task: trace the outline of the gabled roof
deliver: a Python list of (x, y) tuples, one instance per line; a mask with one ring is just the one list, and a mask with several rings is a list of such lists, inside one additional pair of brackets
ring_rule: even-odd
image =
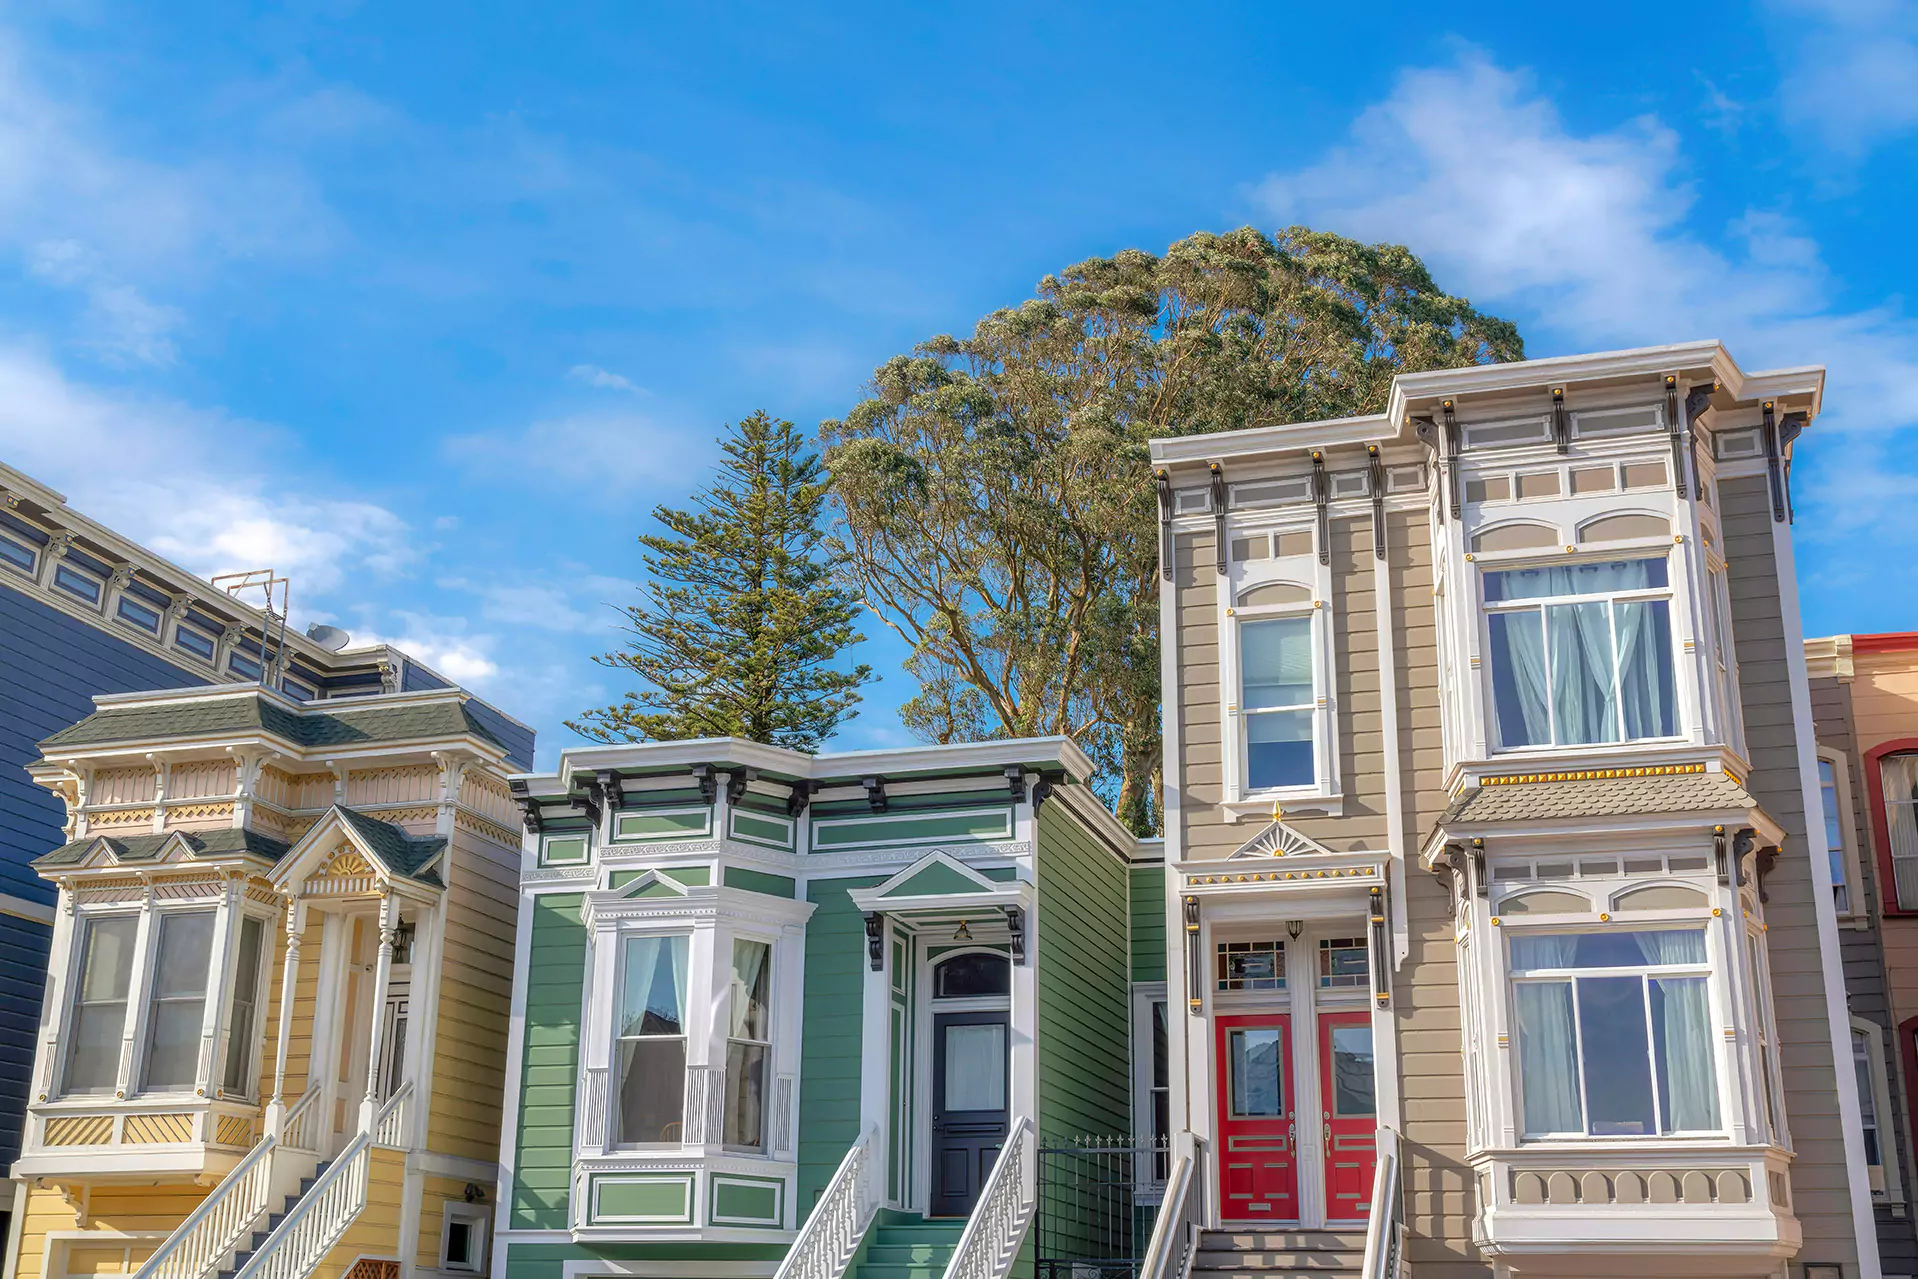
[(30, 863), (37, 868), (52, 868), (80, 864), (97, 847), (105, 846), (119, 862), (134, 863), (150, 861), (157, 857), (169, 841), (179, 839), (197, 856), (226, 856), (248, 853), (275, 864), (288, 852), (289, 844), (250, 830), (223, 828), (203, 831), (174, 831), (163, 834), (121, 835), (93, 835), (65, 844)]
[(1616, 769), (1530, 776), (1519, 779), (1487, 778), (1484, 784), (1454, 799), (1439, 819), (1439, 824), (1532, 821), (1620, 816), (1644, 816), (1757, 808), (1756, 800), (1730, 775), (1697, 767), (1695, 771), (1656, 771), (1649, 769)]
[(256, 734), (272, 735), (302, 747), (350, 746), (355, 744), (474, 735), (505, 750), (505, 744), (484, 727), (460, 699), (452, 697), (359, 707), (342, 705), (304, 711), (291, 710), (272, 697), (256, 693), (163, 701), (153, 704), (107, 705), (40, 743), (43, 753), (55, 754), (64, 749), (112, 743), (225, 737)]
[(301, 841), (302, 846), (327, 824), (328, 817), (337, 815), (342, 824), (359, 837), (354, 842), (376, 859), (390, 875), (438, 887), (445, 886), (436, 866), (448, 843), (444, 837), (414, 837), (398, 826), (335, 804)]

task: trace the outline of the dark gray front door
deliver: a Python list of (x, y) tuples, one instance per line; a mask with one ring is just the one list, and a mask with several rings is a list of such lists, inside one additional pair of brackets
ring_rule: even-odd
[(935, 1014), (933, 1028), (932, 1184), (930, 1211), (933, 1216), (964, 1216), (969, 1214), (1008, 1133), (1008, 1014), (1002, 1011)]

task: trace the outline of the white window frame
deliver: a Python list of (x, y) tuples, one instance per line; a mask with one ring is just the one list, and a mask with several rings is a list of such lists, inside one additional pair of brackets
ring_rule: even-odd
[(1886, 1066), (1886, 1028), (1865, 1018), (1852, 1015), (1850, 1022), (1853, 1037), (1863, 1037), (1866, 1051), (1865, 1057), (1878, 1138), (1879, 1164), (1867, 1164), (1874, 1200), (1890, 1204), (1905, 1203), (1897, 1146), (1897, 1127), (1892, 1118), (1890, 1083)]
[[(1855, 818), (1849, 781), (1848, 754), (1822, 745), (1816, 752), (1818, 762), (1831, 765), (1833, 777), (1832, 789), (1840, 842), (1837, 848), (1828, 849), (1830, 860), (1841, 873), (1842, 879), (1833, 887), (1845, 889), (1845, 903), (1837, 909), (1838, 917), (1859, 927), (1869, 927), (1868, 913), (1863, 906), (1862, 877), (1855, 835)], [(1824, 785), (1821, 777), (1820, 793), (1823, 800)]]
[[(144, 935), (143, 952), (136, 956), (136, 966), (144, 972), (144, 980), (135, 986), (140, 1004), (135, 1013), (134, 1058), (129, 1076), (129, 1091), (144, 1096), (185, 1096), (209, 1085), (210, 1081), (199, 1077), (203, 1058), (197, 1049), (195, 1056), (195, 1078), (181, 1088), (157, 1089), (149, 1086), (146, 1078), (152, 1046), (151, 1037), (154, 1014), (160, 1001), (157, 982), (166, 922), (172, 917), (202, 914), (211, 917), (213, 929), (209, 945), (209, 957), (217, 956), (221, 949), (219, 931), (228, 916), (211, 902), (196, 902), (167, 909), (153, 909)], [(210, 971), (200, 999), (202, 1033), (195, 1038), (203, 1039), (207, 1004), (219, 997), (221, 974)]]
[[(1580, 556), (1523, 557), (1478, 561), (1477, 597), (1481, 616), (1479, 641), (1484, 657), (1481, 685), (1485, 719), (1493, 754), (1512, 756), (1550, 754), (1680, 743), (1688, 740), (1685, 670), (1678, 652), (1687, 619), (1681, 600), (1684, 579), (1668, 545), (1653, 548), (1622, 544), (1601, 554), (1590, 553)], [(1671, 735), (1632, 738), (1624, 736), (1623, 699), (1618, 699), (1617, 739), (1591, 743), (1544, 743), (1504, 746), (1497, 710), (1494, 680), (1495, 653), (1491, 637), (1491, 618), (1494, 614), (1537, 613), (1548, 658), (1550, 650), (1544, 609), (1553, 605), (1604, 602), (1610, 607), (1614, 691), (1619, 687), (1621, 653), (1616, 631), (1616, 607), (1621, 603), (1665, 601), (1673, 649), (1669, 656), (1672, 678), (1674, 731)], [(1485, 580), (1488, 573), (1576, 566), (1581, 563), (1614, 562), (1663, 558), (1668, 573), (1666, 586), (1573, 595), (1535, 597), (1521, 600), (1488, 602), (1485, 597)], [(1548, 695), (1547, 708), (1553, 723), (1552, 736), (1556, 738), (1554, 699)]]
[[(245, 910), (235, 922), (230, 963), (232, 971), (224, 987), (225, 1003), (222, 1016), (226, 1023), (223, 1044), (226, 1050), (217, 1057), (218, 1080), (209, 1082), (209, 1088), (217, 1088), (219, 1096), (257, 1100), (262, 1064), (260, 1058), (263, 1048), (266, 1026), (265, 1012), (269, 1001), (272, 963), (276, 946), (275, 921), (268, 915)], [(253, 1023), (244, 1046), (246, 1057), (243, 1067), (242, 1090), (237, 1093), (225, 1089), (226, 1065), (232, 1051), (233, 1018), (237, 1006), (236, 993), (240, 974), (241, 932), (248, 920), (256, 921), (261, 928), (261, 947), (253, 1012)]]
[[(1655, 914), (1597, 927), (1567, 920), (1503, 929), (1507, 944), (1499, 948), (1505, 1013), (1510, 1026), (1513, 1130), (1527, 1146), (1617, 1142), (1682, 1144), (1725, 1137), (1733, 1127), (1737, 1095), (1730, 1083), (1720, 1035), (1707, 1034), (1711, 1055), (1710, 1070), (1717, 1092), (1717, 1128), (1636, 1134), (1591, 1134), (1582, 1027), (1578, 1022), (1576, 981), (1580, 977), (1631, 976), (1643, 982), (1656, 976), (1705, 978), (1708, 1029), (1723, 1025), (1723, 980), (1717, 973), (1715, 931), (1704, 911), (1680, 915)], [(1572, 986), (1575, 1057), (1580, 1109), (1586, 1132), (1531, 1132), (1525, 1127), (1524, 1070), (1519, 1051), (1519, 1017), (1515, 989), (1521, 984), (1568, 984)], [(1643, 964), (1606, 968), (1535, 969), (1519, 973), (1513, 964), (1511, 941), (1532, 934), (1606, 933), (1620, 931), (1699, 931), (1703, 936), (1705, 955), (1698, 963), (1665, 965)], [(1653, 1089), (1653, 1119), (1660, 1119), (1655, 1060), (1650, 1055), (1654, 1039), (1647, 1028), (1648, 1067)]]
[[(141, 977), (144, 961), (143, 950), (151, 944), (146, 940), (152, 930), (138, 909), (111, 909), (79, 912), (74, 917), (64, 1003), (54, 1095), (63, 1099), (112, 1097), (120, 1087), (119, 1072), (124, 1046), (115, 1052), (115, 1081), (103, 1090), (72, 1091), (69, 1078), (76, 1041), (78, 1015), (84, 988), (84, 967), (90, 947), (90, 932), (94, 923), (118, 919), (131, 920), (135, 926), (133, 952), (128, 964), (127, 987), (118, 1043), (125, 1045), (128, 1024), (136, 1018), (143, 1028), (144, 1018), (138, 1016), (138, 1003), (144, 996)], [(136, 1031), (134, 1056), (139, 1057), (140, 1042)], [(138, 1077), (139, 1064), (136, 1059), (134, 1078)]]
[(1894, 799), (1891, 788), (1886, 781), (1885, 770), (1892, 761), (1913, 758), (1918, 752), (1899, 751), (1879, 757), (1876, 763), (1879, 773), (1879, 792), (1887, 838), (1885, 857), (1892, 870), (1892, 882), (1884, 888), (1889, 902), (1881, 902), (1881, 907), (1895, 901), (1898, 908), (1905, 911), (1918, 910), (1918, 890), (1909, 901), (1901, 888), (1899, 872), (1901, 863), (1909, 862), (1918, 867), (1918, 854), (1901, 858), (1893, 832), (1895, 825), (1892, 820), (1892, 807), (1895, 803), (1918, 808), (1913, 801)]
[[(1321, 596), (1309, 602), (1241, 608), (1226, 607), (1226, 625), (1221, 628), (1220, 667), (1225, 716), (1224, 749), (1232, 797), (1235, 801), (1267, 804), (1292, 799), (1329, 797), (1338, 794), (1336, 751), (1334, 741), (1329, 653), (1330, 613)], [(1310, 620), (1312, 663), (1312, 703), (1284, 708), (1266, 708), (1248, 713), (1243, 707), (1243, 664), (1241, 658), (1241, 627), (1249, 623), (1299, 618)], [(1310, 711), (1312, 727), (1313, 777), (1310, 782), (1290, 786), (1253, 789), (1249, 782), (1249, 756), (1247, 740), (1252, 715), (1297, 710)]]
[(1715, 682), (1714, 696), (1718, 704), (1718, 726), (1723, 742), (1744, 759), (1746, 752), (1739, 671), (1733, 635), (1728, 570), (1722, 558), (1714, 554), (1708, 556), (1705, 588), (1707, 596), (1705, 611), (1710, 620), (1712, 639), (1708, 660), (1712, 663)]
[[(444, 1201), (442, 1212), (442, 1227), (438, 1260), (440, 1269), (450, 1273), (463, 1273), (483, 1274), (487, 1272), (490, 1237), (489, 1225), (491, 1214), (484, 1203), (466, 1203), (455, 1200)], [(454, 1264), (449, 1256), (451, 1229), (455, 1222), (466, 1222), (472, 1228), (475, 1254), (470, 1264)]]
[[(1171, 1135), (1171, 1084), (1172, 1064), (1171, 1021), (1172, 1011), (1166, 982), (1133, 982), (1131, 1000), (1132, 1087), (1133, 1131), (1149, 1139), (1153, 1133), (1153, 1092), (1164, 1091), (1167, 1096), (1167, 1140)], [(1167, 1081), (1163, 1090), (1156, 1088), (1152, 1078), (1152, 1012), (1155, 1005), (1165, 1005), (1168, 1040), (1167, 1051)], [(1164, 1180), (1157, 1168), (1155, 1154), (1136, 1160), (1135, 1181), (1138, 1192), (1155, 1198), (1163, 1193)], [(1169, 1167), (1170, 1153), (1168, 1144), (1166, 1162)]]
[[(686, 1082), (693, 1067), (694, 1038), (705, 1030), (702, 1017), (711, 1001), (698, 998), (694, 985), (695, 951), (701, 942), (700, 932), (682, 927), (661, 929), (629, 928), (614, 931), (613, 984), (607, 1033), (610, 1041), (606, 1086), (608, 1091), (605, 1126), (609, 1151), (658, 1151), (675, 1149), (683, 1145), (686, 1114)], [(676, 1038), (682, 1043), (682, 1062), (680, 1084), (681, 1142), (632, 1142), (621, 1139), (619, 1110), (622, 1080), (619, 1053), (620, 1042), (629, 1038), (636, 1040), (668, 1040)], [(679, 1035), (620, 1035), (619, 1018), (625, 995), (624, 949), (629, 941), (645, 939), (669, 942), (676, 937), (686, 939), (686, 970), (682, 977), (684, 1006)]]
[(29, 563), (23, 567), (7, 556), (0, 556), (0, 569), (4, 569), (28, 578), (37, 578), (41, 563), (41, 553), (43, 549), (32, 544), (25, 538), (17, 534), (10, 528), (0, 527), (0, 539), (16, 550), (27, 555)]
[[(722, 1085), (724, 1100), (729, 1112), (734, 1082), (730, 1066), (731, 1048), (734, 1042), (763, 1048), (761, 1088), (761, 1130), (756, 1144), (725, 1143), (725, 1149), (735, 1153), (758, 1156), (771, 1154), (773, 1113), (778, 1076), (777, 1037), (777, 1001), (781, 993), (777, 962), (779, 951), (778, 938), (741, 930), (725, 937), (725, 967), (727, 991), (720, 1037), (722, 1053), (719, 1064), (726, 1069)], [(766, 965), (765, 1038), (746, 1039), (732, 1035), (733, 1015), (732, 1002), (737, 993), (734, 981), (734, 948), (742, 941), (766, 947)]]

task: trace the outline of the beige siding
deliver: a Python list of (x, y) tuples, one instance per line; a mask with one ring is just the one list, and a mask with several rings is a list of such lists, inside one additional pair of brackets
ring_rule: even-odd
[(1804, 1234), (1803, 1259), (1856, 1264), (1857, 1252), (1835, 1081), (1832, 1037), (1814, 903), (1823, 878), (1802, 850), (1823, 846), (1808, 839), (1786, 648), (1788, 637), (1780, 605), (1769, 495), (1764, 477), (1721, 481), (1719, 489), (1743, 706), (1753, 773), (1750, 789), (1764, 810), (1787, 829), (1785, 853), (1767, 880), (1767, 942), (1772, 970), (1788, 1119), (1795, 1155), (1791, 1170), (1793, 1204)]
[(499, 1157), (517, 903), (516, 882), (498, 847), (465, 829), (457, 829), (450, 854), (453, 864), (446, 900), (447, 929), (441, 965), (432, 1097), (427, 1143), (433, 1151), (492, 1163)]

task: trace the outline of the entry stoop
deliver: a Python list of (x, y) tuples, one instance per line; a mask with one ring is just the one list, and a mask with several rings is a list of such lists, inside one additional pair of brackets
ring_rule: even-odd
[(1191, 1270), (1194, 1275), (1312, 1279), (1323, 1276), (1358, 1275), (1362, 1270), (1365, 1245), (1365, 1230), (1202, 1230)]

